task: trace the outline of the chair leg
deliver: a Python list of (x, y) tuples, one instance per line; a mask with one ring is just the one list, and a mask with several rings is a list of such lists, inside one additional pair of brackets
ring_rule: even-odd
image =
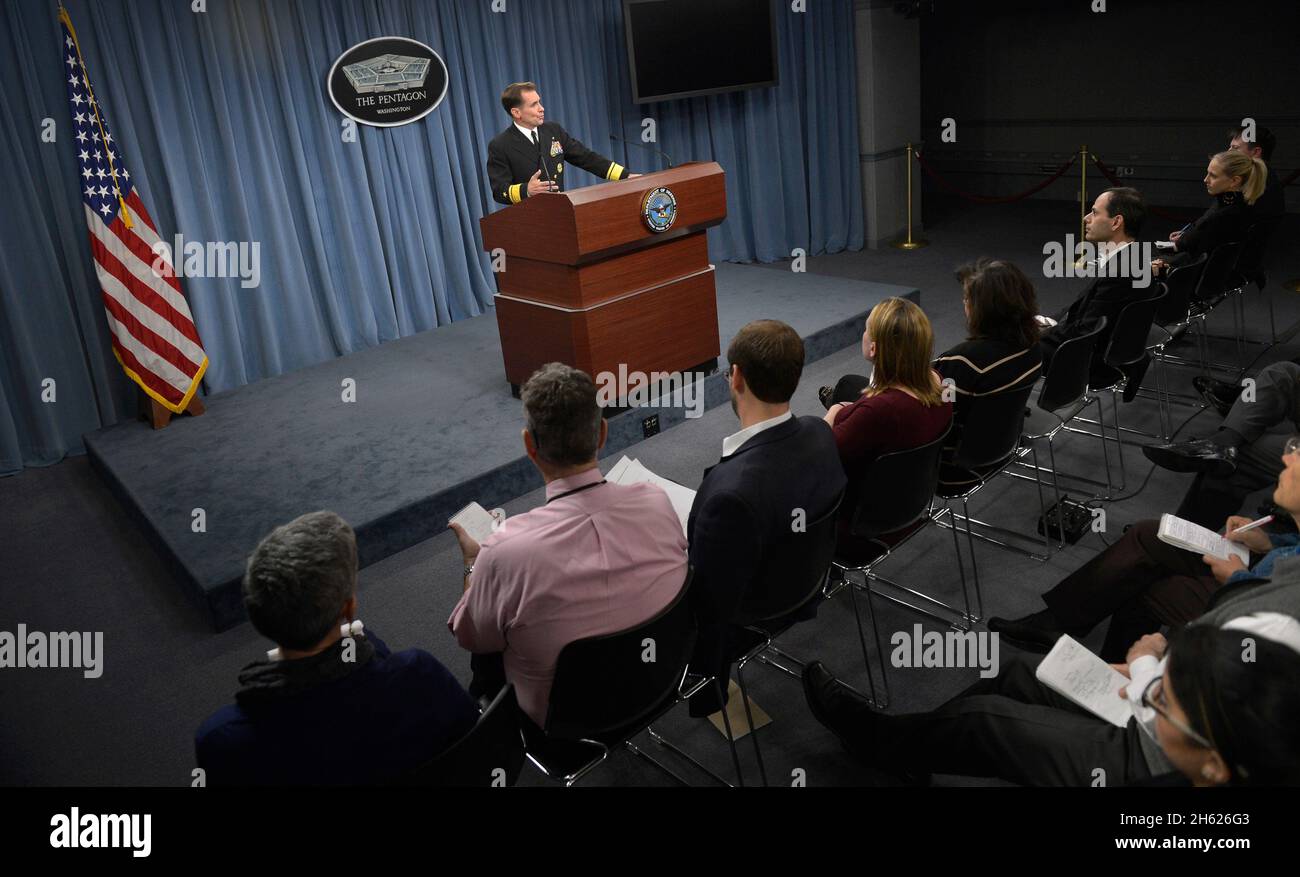
[(764, 763), (762, 758), (760, 745), (752, 714), (751, 707), (743, 672), (743, 664), (737, 664), (737, 671), (738, 684), (740, 689), (747, 722), (760, 774), (761, 782), (764, 787), (768, 786)]
[(720, 680), (715, 678), (714, 683), (721, 707), (721, 712), (732, 759), (737, 776), (738, 785), (743, 788), (745, 785), (733, 731), (729, 719), (727, 708), (727, 693)]
[(1118, 393), (1112, 390), (1111, 394), (1118, 458), (1119, 456), (1120, 484), (1118, 490), (1122, 492), (1126, 487), (1126, 476), (1123, 441), (1120, 422)]
[(972, 618), (970, 606), (969, 591), (964, 571), (964, 567), (958, 534), (958, 525), (952, 507), (947, 505), (954, 544), (955, 557), (957, 562), (962, 590), (963, 602), (965, 613), (964, 623), (969, 627)]
[(1096, 403), (1098, 412), (1098, 421), (1106, 480), (1107, 492), (1103, 498), (1109, 500), (1114, 494), (1114, 489), (1111, 478), (1111, 472), (1109, 464), (1109, 455), (1105, 433), (1103, 407), (1099, 397), (1093, 397), (1091, 401)]
[(1058, 549), (1063, 550), (1065, 546), (1064, 533), (1064, 524), (1062, 500), (1059, 487), (1059, 482), (1054, 455), (1053, 437), (1049, 435), (1047, 441), (1052, 473), (1052, 484), (1055, 498), (1058, 523)]
[(1172, 415), (1170, 409), (1171, 401), (1168, 396), (1167, 381), (1167, 373), (1162, 357), (1158, 355), (1153, 355), (1153, 367), (1155, 371), (1156, 397), (1161, 434), (1163, 441), (1168, 442), (1170, 441)]
[(884, 698), (876, 703), (877, 707), (882, 709), (888, 707), (891, 699), (888, 683), (887, 665), (885, 661), (882, 644), (872, 603), (872, 594), (869, 582), (864, 575), (864, 587), (867, 598), (867, 612), (870, 619), (873, 633), (882, 680), (882, 687), (884, 694)]
[(1266, 296), (1270, 320), (1270, 334), (1272, 342), (1274, 346), (1278, 343), (1275, 321), (1274, 303), (1270, 287), (1265, 286), (1263, 290)]
[[(846, 583), (851, 605), (854, 613), (856, 626), (866, 672), (870, 694), (870, 698), (873, 703), (878, 703), (877, 693), (875, 689), (874, 679), (869, 658), (869, 654), (856, 596), (856, 587), (852, 581), (848, 581), (846, 572)], [(870, 589), (868, 583), (867, 598), (870, 612)], [(879, 650), (879, 641), (878, 632), (875, 632), (877, 644)], [(874, 614), (872, 614), (873, 629), (874, 627)]]
[(969, 509), (968, 498), (963, 496), (962, 501), (967, 538), (971, 557), (975, 596), (976, 612), (974, 616), (968, 616), (968, 623), (977, 622), (983, 615), (982, 593), (979, 579), (974, 539)]
[(1040, 506), (1040, 519), (1043, 529), (1044, 553), (1049, 559), (1051, 554), (1050, 535), (1050, 528), (1047, 521), (1047, 513), (1041, 480), (1041, 474), (1037, 454), (1036, 443), (1031, 442), (1030, 447), (1035, 473), (1035, 480)]

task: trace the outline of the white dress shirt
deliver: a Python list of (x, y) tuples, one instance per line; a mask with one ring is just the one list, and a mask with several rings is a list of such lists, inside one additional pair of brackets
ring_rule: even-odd
[(729, 457), (751, 438), (765, 430), (772, 428), (792, 418), (792, 413), (788, 411), (776, 417), (760, 422), (733, 434), (725, 438), (723, 443), (722, 458)]

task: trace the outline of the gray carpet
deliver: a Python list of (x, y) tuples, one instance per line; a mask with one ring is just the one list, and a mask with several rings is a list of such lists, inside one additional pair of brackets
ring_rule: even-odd
[[(87, 455), (124, 503), (156, 537), (158, 548), (176, 559), (179, 584), (211, 614), (215, 630), (226, 629), (245, 619), (239, 589), (246, 557), (270, 528), (314, 509), (331, 508), (355, 528), (362, 567), (436, 535), (446, 520), (472, 500), (491, 508), (542, 485), (541, 477), (525, 456), (518, 432), (520, 406), (504, 377), (495, 311), (485, 314), (211, 397), (206, 416), (179, 418), (161, 432), (140, 421), (121, 423), (86, 436)], [(813, 274), (779, 276), (752, 266), (724, 264), (715, 272), (721, 352), (743, 325), (760, 314), (785, 321), (805, 338), (808, 360), (819, 359), (853, 341), (873, 304), (889, 296), (916, 294), (912, 288)], [(685, 418), (682, 409), (652, 407), (610, 418), (608, 452), (623, 450), (642, 438), (641, 417), (657, 415), (664, 430)], [(718, 372), (701, 385), (707, 407), (728, 403), (725, 376)], [(341, 386), (351, 380), (355, 401), (343, 403)], [(192, 525), (194, 510), (202, 510), (204, 527), (197, 532)]]
[[(77, 670), (1, 672), (0, 781), (7, 784), (180, 785), (190, 782), (193, 728), (210, 712), (230, 699), (237, 670), (267, 647), (247, 624), (214, 636), (200, 612), (185, 600), (145, 538), (81, 458), (0, 481), (0, 603), (5, 631), (21, 622), (40, 630), (104, 630), (105, 672), (99, 680), (85, 680)], [(912, 253), (885, 250), (811, 259), (810, 272), (918, 287), (941, 349), (962, 338), (960, 295), (950, 269), (981, 253), (1013, 258), (1038, 280), (1043, 240), (1064, 235), (1078, 219), (1069, 204), (1027, 204), (931, 211), (930, 248)], [(448, 533), (388, 557), (361, 572), (361, 617), (396, 648), (425, 647), (468, 682), (468, 661), (444, 628), (458, 594), (460, 557)], [(775, 720), (759, 733), (772, 782), (788, 784), (795, 769), (802, 770), (809, 785), (861, 785), (883, 781), (876, 773), (854, 762), (809, 714), (796, 681), (758, 666), (748, 676), (754, 698)], [(986, 613), (1017, 615), (1038, 608), (1038, 596), (1103, 545), (1091, 535), (1042, 564), (981, 545), (978, 550)], [(694, 488), (737, 424), (725, 405), (628, 450), (654, 470)], [(782, 642), (794, 654), (823, 659), (836, 672), (860, 678), (862, 661), (847, 604), (842, 597)], [(881, 569), (884, 574), (940, 595), (957, 593), (951, 538), (933, 528), (915, 538)], [(907, 711), (934, 707), (975, 679), (974, 670), (891, 670), (892, 710)], [(1109, 539), (1126, 523), (1173, 509), (1191, 479), (1157, 470), (1140, 494), (1109, 507)], [(1038, 513), (1033, 485), (1002, 478), (977, 498), (976, 515), (1028, 531)], [(1276, 284), (1300, 274), (1300, 222), (1291, 216), (1269, 264), (1281, 326), (1300, 317), (1300, 303)], [(721, 735), (679, 710), (662, 723), (665, 733), (725, 775), (730, 764)], [(793, 406), (798, 413), (817, 412), (816, 388), (863, 366), (858, 348), (849, 347), (808, 367)], [(618, 754), (591, 776), (587, 784), (659, 785), (667, 779), (629, 754)], [(1100, 476), (1098, 440), (1073, 434), (1060, 441), (1058, 463), (1066, 471)], [(1077, 280), (1044, 280), (1038, 285), (1044, 312), (1064, 306), (1083, 284)], [(920, 618), (907, 611), (877, 604), (881, 635), (911, 628)], [(1139, 400), (1122, 411), (1126, 426), (1153, 427), (1155, 403)], [(1136, 490), (1152, 467), (1131, 447), (1126, 456), (1129, 492)], [(1251, 293), (1251, 333), (1267, 332), (1267, 314)], [(1211, 429), (1219, 420), (1211, 413), (1198, 415), (1184, 434)], [(538, 504), (540, 490), (505, 505), (513, 514)], [(1295, 343), (1265, 353), (1260, 364), (1297, 355)], [(742, 741), (746, 768), (754, 775), (748, 741)], [(528, 770), (523, 783), (544, 782)], [(1088, 642), (1095, 647), (1104, 631), (1099, 628)], [(940, 777), (949, 784), (982, 782)], [(1179, 421), (1192, 409), (1176, 409)]]

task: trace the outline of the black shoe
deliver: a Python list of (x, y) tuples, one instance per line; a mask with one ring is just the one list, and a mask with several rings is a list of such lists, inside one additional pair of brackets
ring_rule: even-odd
[(1209, 378), (1202, 375), (1193, 377), (1192, 382), (1195, 389), (1208, 405), (1224, 417), (1228, 416), (1229, 411), (1240, 395), (1240, 387), (1236, 385)]
[(932, 782), (929, 772), (911, 770), (896, 763), (881, 764), (878, 757), (880, 753), (874, 747), (877, 717), (869, 701), (842, 683), (819, 660), (807, 664), (802, 674), (802, 684), (811, 711), (816, 719), (835, 734), (848, 752), (856, 758), (881, 770), (904, 784), (927, 786)]
[(814, 661), (805, 666), (801, 677), (805, 695), (812, 713), (817, 720), (837, 735), (846, 749), (856, 757), (870, 762), (871, 743), (874, 738), (874, 714), (870, 702), (843, 684), (819, 661)]
[(828, 411), (830, 409), (834, 392), (834, 387), (828, 386), (824, 386), (819, 389), (818, 394), (819, 400)]
[(1019, 619), (1010, 620), (999, 617), (991, 617), (988, 621), (988, 629), (1019, 648), (1037, 653), (1044, 654), (1050, 651), (1060, 637), (1066, 633), (1049, 608)]
[(1206, 439), (1197, 439), (1192, 441), (1160, 445), (1148, 445), (1143, 447), (1143, 453), (1151, 461), (1162, 468), (1176, 472), (1188, 472), (1207, 473), (1217, 477), (1226, 477), (1235, 472), (1237, 451), (1235, 447), (1220, 445)]

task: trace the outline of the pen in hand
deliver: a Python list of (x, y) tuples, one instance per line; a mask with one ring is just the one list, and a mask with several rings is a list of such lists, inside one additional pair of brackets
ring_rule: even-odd
[(1268, 515), (1263, 517), (1235, 529), (1225, 535), (1230, 536), (1246, 532), (1271, 523), (1274, 519), (1274, 515)]

